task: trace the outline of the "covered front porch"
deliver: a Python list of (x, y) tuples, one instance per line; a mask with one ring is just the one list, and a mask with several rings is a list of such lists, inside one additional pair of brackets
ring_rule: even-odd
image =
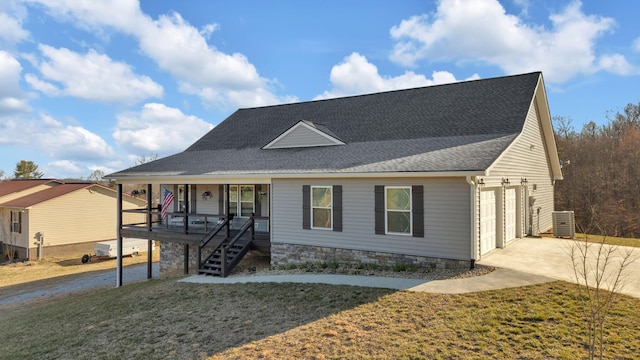
[[(161, 242), (161, 249), (178, 245), (183, 248), (183, 272), (187, 275), (194, 266), (198, 273), (226, 276), (232, 267), (236, 265), (248, 250), (270, 252), (270, 184), (153, 184), (149, 183), (144, 185), (126, 184), (128, 195), (146, 198), (147, 204), (146, 208), (125, 210), (122, 206), (122, 196), (125, 192), (123, 184), (117, 184), (118, 204), (118, 240), (125, 238), (139, 238)], [(118, 285), (122, 283), (119, 274)]]

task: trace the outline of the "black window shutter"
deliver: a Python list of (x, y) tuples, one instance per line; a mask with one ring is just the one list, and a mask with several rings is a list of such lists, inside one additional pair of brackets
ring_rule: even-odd
[(303, 197), (302, 202), (302, 217), (303, 215), (302, 223), (303, 229), (311, 229), (311, 222), (310, 224), (311, 216), (311, 205), (310, 203), (311, 199), (310, 189), (310, 185), (303, 185), (302, 194)]
[(375, 234), (385, 234), (385, 213), (384, 194), (385, 188), (384, 186), (376, 185), (375, 188)]
[(218, 208), (219, 206), (218, 214), (221, 215), (225, 214), (225, 207), (224, 198), (225, 196), (224, 185), (220, 184), (218, 187), (218, 195), (219, 193), (218, 202)]
[(333, 192), (333, 231), (342, 232), (342, 185), (334, 185), (332, 190)]
[(259, 194), (262, 190), (262, 185), (258, 184), (256, 184), (254, 190), (254, 203), (255, 215), (257, 216), (261, 216), (261, 205), (259, 201)]
[(413, 237), (424, 237), (424, 201), (423, 186), (420, 185), (416, 186), (412, 186), (412, 206), (413, 228)]
[(18, 233), (21, 233), (22, 227), (22, 212), (20, 212), (18, 213), (19, 217), (18, 219), (19, 227)]

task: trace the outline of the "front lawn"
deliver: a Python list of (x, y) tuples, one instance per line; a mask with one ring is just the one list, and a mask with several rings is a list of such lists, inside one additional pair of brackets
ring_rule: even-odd
[[(256, 284), (210, 285), (182, 283), (164, 279), (153, 280), (15, 309), (10, 312), (0, 308), (0, 341), (3, 359), (46, 358), (90, 359), (103, 358), (135, 358), (294, 359), (308, 358), (359, 359), (364, 358), (395, 359), (426, 358), (575, 359), (587, 357), (585, 324), (577, 299), (576, 285), (562, 282), (460, 295), (445, 295), (355, 287), (308, 284)], [(607, 358), (634, 359), (640, 351), (640, 299), (623, 297), (612, 311), (607, 326)]]

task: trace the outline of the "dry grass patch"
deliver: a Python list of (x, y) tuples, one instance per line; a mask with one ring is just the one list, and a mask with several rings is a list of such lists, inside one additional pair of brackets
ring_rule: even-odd
[(587, 241), (597, 243), (602, 243), (604, 240), (604, 244), (611, 245), (623, 246), (636, 247), (640, 247), (640, 239), (636, 238), (630, 238), (618, 237), (599, 235), (586, 234), (580, 233), (576, 233), (574, 237), (576, 240), (580, 240), (584, 241), (586, 236)]
[[(21, 309), (0, 320), (0, 342), (3, 346), (2, 358), (14, 359), (31, 358), (105, 359), (114, 358), (143, 359), (148, 358), (193, 359), (210, 357), (214, 359), (355, 359), (368, 358), (389, 359), (442, 358), (561, 359), (584, 358), (586, 336), (575, 285), (563, 282), (461, 295), (445, 295), (355, 287), (311, 284), (244, 284), (224, 285), (177, 283), (169, 278), (138, 283)], [(640, 352), (640, 300), (624, 296), (613, 310), (607, 326), (606, 355), (611, 358), (634, 359)]]

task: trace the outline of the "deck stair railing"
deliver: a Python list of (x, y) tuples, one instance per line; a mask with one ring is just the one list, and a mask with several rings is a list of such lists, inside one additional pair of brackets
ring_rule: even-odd
[[(229, 219), (225, 219), (203, 238), (198, 247), (198, 273), (224, 277), (228, 276), (231, 271), (240, 261), (249, 250), (251, 242), (254, 238), (254, 214), (244, 223), (233, 237), (225, 238), (218, 237), (216, 242), (209, 244), (224, 227), (230, 225)], [(204, 248), (208, 245), (213, 250), (203, 259), (202, 257)], [(245, 236), (248, 231), (249, 237)]]

